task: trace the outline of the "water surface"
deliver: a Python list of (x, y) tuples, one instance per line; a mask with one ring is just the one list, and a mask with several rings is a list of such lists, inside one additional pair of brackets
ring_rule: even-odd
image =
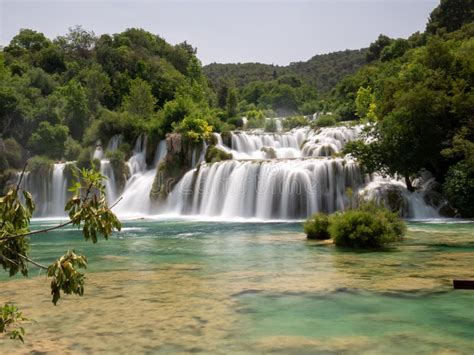
[[(298, 223), (239, 223), (141, 220), (124, 223), (123, 231), (115, 234), (109, 241), (100, 240), (96, 245), (84, 241), (77, 230), (70, 228), (34, 238), (32, 256), (46, 265), (71, 247), (89, 257), (85, 297), (65, 296), (55, 308), (50, 301), (47, 278), (33, 269), (29, 279), (0, 277), (1, 302), (16, 301), (26, 315), (37, 322), (27, 325), (28, 335), (24, 345), (0, 339), (1, 352), (84, 352), (133, 353), (137, 352), (276, 353), (474, 353), (474, 291), (452, 291), (452, 278), (474, 278), (474, 223), (410, 222), (406, 240), (384, 252), (355, 252), (338, 249), (331, 245), (307, 241)], [(35, 222), (36, 228), (57, 222)]]

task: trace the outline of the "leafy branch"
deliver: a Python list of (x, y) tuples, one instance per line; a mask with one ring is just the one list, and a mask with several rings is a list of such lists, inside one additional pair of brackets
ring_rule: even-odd
[[(26, 165), (20, 176), (18, 184), (9, 190), (6, 195), (0, 198), (0, 265), (12, 276), (20, 272), (23, 276), (28, 276), (28, 263), (47, 271), (47, 276), (51, 278), (51, 286), (52, 301), (55, 306), (61, 297), (61, 293), (83, 295), (85, 276), (79, 269), (86, 268), (87, 260), (85, 256), (76, 254), (73, 250), (69, 250), (48, 267), (35, 261), (27, 255), (30, 248), (29, 237), (61, 228), (68, 225), (73, 225), (82, 230), (85, 240), (91, 240), (96, 244), (100, 235), (107, 240), (114, 230), (121, 230), (121, 223), (111, 210), (120, 200), (111, 207), (108, 206), (103, 181), (105, 177), (95, 170), (74, 170), (76, 181), (69, 190), (72, 195), (66, 204), (65, 209), (68, 213), (69, 221), (60, 224), (52, 227), (34, 231), (29, 230), (30, 220), (35, 207), (31, 194), (25, 190), (20, 194), (20, 186), (26, 167)], [(8, 331), (17, 324), (25, 319), (14, 305), (5, 305), (2, 309), (2, 317), (0, 325), (0, 334), (9, 332), (10, 338), (23, 340), (24, 330), (22, 327)]]

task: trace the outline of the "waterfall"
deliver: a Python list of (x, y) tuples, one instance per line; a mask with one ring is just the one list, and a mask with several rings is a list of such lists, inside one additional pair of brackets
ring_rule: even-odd
[(103, 159), (100, 163), (100, 172), (105, 178), (104, 183), (106, 190), (106, 195), (108, 203), (111, 204), (116, 201), (117, 197), (117, 186), (114, 172), (109, 160)]
[(187, 173), (169, 196), (170, 207), (169, 212), (224, 217), (229, 218), (236, 217), (268, 219), (291, 219), (304, 218), (315, 212), (333, 212), (344, 208), (348, 203), (346, 192), (347, 188), (357, 189), (363, 182), (363, 178), (357, 165), (352, 161), (341, 159), (298, 159), (279, 161), (241, 161), (231, 160), (209, 165), (205, 164)]
[(154, 157), (153, 166), (154, 167), (156, 168), (161, 161), (165, 158), (167, 152), (166, 147), (166, 140), (162, 139), (157, 146)]
[(399, 210), (402, 216), (416, 218), (429, 218), (438, 216), (436, 209), (426, 204), (423, 190), (413, 193), (409, 192), (401, 181), (385, 178), (375, 175), (371, 176), (363, 175), (357, 164), (350, 158), (330, 158), (333, 154), (341, 152), (346, 143), (357, 138), (362, 130), (362, 125), (351, 127), (327, 127), (313, 131), (307, 127), (294, 129), (285, 133), (265, 133), (256, 131), (244, 132), (239, 131), (231, 133), (229, 146), (225, 145), (221, 135), (214, 134), (217, 147), (232, 154), (234, 160), (211, 164), (202, 164), (199, 168), (189, 171), (175, 187), (168, 197), (167, 212), (188, 215), (199, 215), (228, 218), (234, 217), (267, 219), (298, 219), (305, 218), (316, 212), (324, 212), (329, 213), (347, 208), (349, 204), (347, 193), (348, 188), (364, 198), (373, 200)]
[(149, 195), (152, 187), (156, 172), (156, 167), (161, 160), (166, 156), (166, 143), (163, 139), (159, 144), (155, 153), (153, 167), (147, 170), (146, 159), (146, 155), (147, 137), (144, 135), (140, 135), (137, 140), (134, 148), (132, 157), (128, 160), (127, 164), (130, 170), (131, 176), (127, 181), (122, 195), (122, 199), (115, 208), (115, 212), (119, 215), (126, 216), (137, 216), (151, 213), (151, 203)]
[(23, 188), (31, 193), (36, 206), (34, 215), (37, 217), (61, 217), (67, 215), (64, 209), (68, 195), (68, 182), (64, 174), (66, 163), (58, 163), (53, 165), (52, 169), (34, 174), (30, 172), (26, 172), (23, 179)]
[[(235, 131), (225, 136), (214, 132), (214, 140), (218, 148), (232, 154), (233, 159), (211, 164), (203, 163), (207, 145), (193, 151), (191, 157), (194, 168), (186, 173), (169, 194), (167, 199), (158, 209), (163, 212), (184, 215), (196, 215), (231, 219), (235, 217), (268, 220), (286, 220), (303, 219), (316, 212), (332, 212), (345, 209), (350, 205), (347, 194), (349, 187), (356, 197), (379, 202), (399, 211), (404, 217), (419, 218), (438, 217), (437, 209), (427, 204), (425, 194), (426, 186), (415, 192), (409, 192), (402, 181), (362, 173), (357, 163), (349, 157), (335, 157), (334, 153), (341, 153), (346, 143), (357, 138), (362, 130), (361, 126), (349, 127), (326, 127), (315, 131), (307, 127), (297, 128), (287, 132), (267, 133), (259, 131)], [(158, 164), (167, 154), (166, 140), (159, 141), (151, 167), (146, 164), (147, 137), (142, 135), (137, 138), (131, 157), (126, 163), (131, 173), (123, 188), (122, 201), (113, 209), (119, 217), (148, 215), (157, 213), (149, 197), (155, 177)], [(32, 192), (37, 208), (35, 216), (65, 216), (64, 207), (67, 197), (68, 182), (64, 174), (65, 164), (60, 163), (40, 173), (27, 173), (24, 178), (24, 188)], [(118, 177), (114, 176), (114, 171), (108, 159), (101, 159), (100, 172), (107, 177), (105, 184), (109, 204), (119, 199)], [(108, 142), (107, 151), (118, 149), (122, 140), (121, 136), (114, 136)], [(96, 151), (97, 156), (104, 156), (99, 144)]]
[(52, 192), (51, 200), (52, 202), (50, 208), (52, 216), (63, 216), (65, 213), (64, 208), (66, 203), (67, 191), (67, 181), (64, 175), (64, 169), (66, 164), (62, 163), (60, 164), (54, 164), (53, 172), (52, 177), (52, 185), (51, 194)]
[(144, 135), (140, 135), (137, 140), (135, 146), (133, 150), (133, 154), (127, 163), (130, 170), (132, 176), (137, 173), (143, 172), (146, 168), (146, 153), (147, 137)]
[(110, 138), (110, 139), (107, 146), (107, 151), (111, 151), (116, 150), (118, 149), (122, 142), (122, 136), (120, 135), (115, 135)]

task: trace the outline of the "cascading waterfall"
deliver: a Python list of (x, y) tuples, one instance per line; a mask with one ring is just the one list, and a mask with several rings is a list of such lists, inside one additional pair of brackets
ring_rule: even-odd
[(346, 143), (357, 138), (362, 130), (361, 125), (352, 127), (332, 127), (322, 128), (315, 132), (307, 127), (295, 129), (286, 133), (231, 132), (230, 146), (225, 145), (221, 136), (215, 133), (217, 147), (232, 154), (233, 160), (212, 164), (204, 164), (188, 172), (176, 186), (169, 196), (167, 206), (167, 212), (188, 215), (202, 215), (212, 217), (234, 218), (235, 217), (265, 219), (298, 219), (305, 218), (316, 212), (325, 212), (329, 213), (347, 208), (350, 203), (347, 196), (348, 187), (365, 198), (388, 204), (387, 188), (396, 189), (400, 204), (400, 211), (405, 217), (420, 218), (429, 218), (438, 216), (436, 209), (426, 204), (423, 198), (423, 192), (409, 193), (401, 181), (388, 179), (375, 175), (371, 176), (363, 175), (357, 164), (350, 158), (329, 158), (336, 153), (340, 153)]
[(67, 181), (64, 175), (64, 169), (66, 165), (65, 163), (60, 163), (58, 164), (54, 164), (52, 180), (52, 188), (51, 192), (52, 194), (52, 203), (50, 207), (54, 216), (61, 216), (65, 214), (64, 207), (66, 203), (67, 191)]
[(223, 148), (233, 154), (234, 159), (264, 159), (268, 158), (269, 151), (273, 152), (275, 158), (297, 158), (302, 157), (300, 147), (306, 138), (309, 131), (308, 127), (307, 128), (296, 129), (288, 133), (259, 133), (235, 132), (231, 132), (231, 147), (226, 147), (221, 143), (223, 139), (220, 139), (220, 148)]
[(232, 160), (209, 165), (205, 164), (187, 173), (170, 195), (169, 200), (173, 208), (170, 212), (185, 214), (195, 214), (211, 216), (269, 219), (291, 219), (304, 218), (315, 212), (333, 212), (344, 208), (348, 203), (346, 192), (347, 188), (357, 189), (363, 182), (363, 178), (358, 167), (354, 162), (341, 159), (297, 159), (280, 161), (240, 161)]
[(127, 163), (130, 170), (131, 176), (127, 181), (122, 196), (122, 200), (116, 207), (115, 211), (118, 215), (129, 216), (145, 215), (151, 213), (151, 201), (149, 195), (152, 187), (156, 172), (156, 168), (159, 163), (166, 155), (166, 142), (163, 140), (159, 142), (155, 153), (153, 165), (151, 169), (147, 169), (146, 160), (146, 155), (147, 137), (143, 135), (137, 139), (132, 156)]
[(31, 193), (36, 205), (35, 212), (35, 216), (40, 217), (58, 217), (65, 216), (66, 213), (64, 209), (68, 194), (68, 182), (64, 174), (66, 163), (53, 164), (52, 170), (40, 172), (33, 174), (27, 171), (23, 179), (24, 189)]
[(108, 203), (111, 204), (116, 201), (118, 192), (117, 189), (116, 181), (114, 172), (109, 160), (102, 158), (100, 166), (100, 173), (107, 178), (103, 182), (106, 189), (106, 195)]
[(153, 167), (157, 167), (160, 162), (165, 158), (166, 154), (166, 139), (165, 141), (164, 139), (160, 141), (155, 152), (153, 164)]
[[(230, 219), (235, 217), (248, 218), (288, 220), (305, 218), (315, 212), (334, 212), (348, 207), (350, 203), (347, 194), (349, 187), (356, 195), (393, 206), (393, 200), (404, 217), (429, 218), (438, 216), (437, 210), (425, 203), (424, 191), (408, 192), (402, 182), (374, 175), (370, 176), (363, 174), (356, 163), (349, 157), (330, 157), (336, 153), (340, 153), (347, 142), (356, 138), (361, 132), (361, 126), (349, 127), (329, 127), (313, 131), (307, 127), (294, 129), (289, 132), (269, 133), (254, 131), (234, 131), (224, 140), (220, 134), (214, 134), (217, 147), (232, 154), (233, 159), (212, 164), (203, 163), (207, 146), (203, 142), (203, 149), (196, 149), (191, 156), (194, 169), (188, 171), (168, 196), (167, 202), (158, 207), (161, 212), (184, 215), (197, 215)], [(162, 140), (157, 146), (152, 166), (146, 164), (147, 137), (143, 135), (137, 139), (131, 158), (127, 162), (130, 174), (122, 193), (122, 199), (113, 210), (121, 217), (130, 216), (134, 217), (158, 213), (149, 197), (159, 162), (163, 160), (167, 153), (166, 141)], [(67, 198), (68, 183), (64, 173), (65, 164), (56, 164), (45, 176), (37, 176), (27, 173), (25, 177), (25, 188), (31, 191), (37, 204), (36, 216), (65, 216), (63, 209)], [(101, 173), (108, 178), (105, 182), (109, 203), (115, 202), (120, 194), (111, 164), (107, 159), (101, 159)], [(115, 136), (108, 142), (107, 151), (113, 151), (120, 146), (121, 136)], [(95, 151), (103, 157), (103, 152), (99, 149)]]

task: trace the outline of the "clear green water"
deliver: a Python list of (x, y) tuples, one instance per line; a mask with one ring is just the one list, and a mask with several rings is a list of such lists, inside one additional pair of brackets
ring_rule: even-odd
[[(431, 223), (411, 222), (406, 240), (384, 252), (351, 252), (305, 240), (300, 224), (280, 223), (257, 224), (172, 221), (136, 221), (124, 223), (124, 230), (107, 241), (102, 240), (96, 245), (84, 242), (79, 232), (71, 228), (35, 238), (32, 253), (39, 262), (48, 263), (70, 247), (87, 255), (89, 262), (88, 274), (92, 281), (82, 299), (66, 298), (65, 306), (74, 310), (60, 326), (55, 317), (49, 315), (42, 326), (68, 337), (75, 333), (76, 341), (70, 344), (54, 343), (15, 349), (21, 351), (43, 350), (56, 351), (164, 352), (193, 351), (230, 353), (234, 352), (257, 353), (275, 352), (286, 353), (474, 353), (474, 291), (452, 291), (452, 278), (474, 278), (474, 223)], [(110, 302), (98, 305), (105, 313), (91, 322), (105, 322), (117, 317), (124, 304), (137, 308), (127, 329), (114, 330), (113, 334), (93, 336), (102, 339), (96, 344), (87, 339), (91, 334), (77, 335), (79, 314), (95, 311), (86, 298), (97, 299), (102, 295), (109, 300), (121, 297), (127, 300), (121, 305)], [(9, 280), (2, 275), (0, 285), (7, 286), (6, 297), (20, 297), (24, 284), (19, 280)], [(130, 338), (127, 349), (115, 347), (114, 339), (123, 338), (136, 331), (142, 336)], [(51, 335), (37, 327), (42, 339)], [(35, 222), (36, 228), (53, 222)], [(37, 291), (47, 294), (47, 286), (43, 286)], [(39, 308), (38, 304), (32, 304), (31, 309)], [(10, 344), (0, 343), (9, 350)], [(45, 299), (43, 307), (50, 307)]]

